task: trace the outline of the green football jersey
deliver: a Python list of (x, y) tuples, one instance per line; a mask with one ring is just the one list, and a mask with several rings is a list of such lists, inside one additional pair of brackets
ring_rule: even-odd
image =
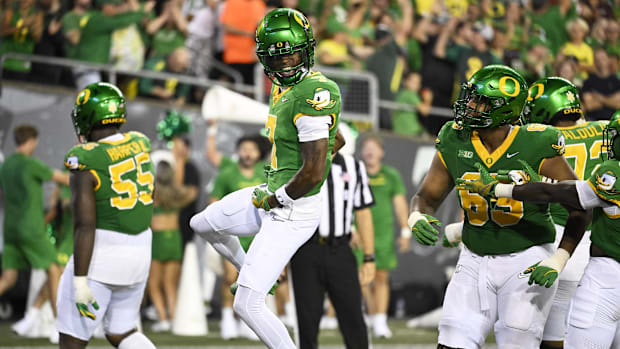
[(138, 132), (129, 132), (122, 134), (122, 139), (115, 141), (106, 139), (76, 146), (69, 151), (65, 159), (65, 164), (68, 169), (74, 171), (89, 171), (96, 177), (98, 182), (95, 188), (96, 212), (96, 228), (104, 229), (127, 234), (137, 234), (145, 230), (150, 226), (153, 208), (153, 200), (152, 196), (154, 179), (153, 165), (150, 158), (151, 145), (149, 138)]
[(272, 144), (271, 161), (267, 182), (269, 191), (274, 192), (283, 185), (287, 183), (296, 174), (303, 164), (298, 133), (295, 123), (300, 116), (330, 116), (332, 120), (329, 133), (329, 148), (323, 180), (305, 196), (309, 196), (319, 193), (322, 184), (329, 172), (331, 165), (331, 150), (334, 144), (341, 107), (339, 86), (318, 72), (311, 72), (298, 84), (283, 89), (275, 84), (272, 89), (268, 119), (265, 126), (269, 133), (269, 138)]
[[(571, 167), (576, 173), (580, 180), (584, 180), (589, 177), (596, 166), (602, 162), (602, 157), (603, 131), (609, 121), (592, 121), (569, 127), (555, 127), (563, 133), (566, 144), (564, 156)], [(551, 204), (550, 210), (554, 223), (564, 226), (568, 217), (567, 211), (559, 204)]]
[[(457, 190), (460, 205), (464, 209), (466, 216), (462, 235), (464, 244), (477, 255), (494, 255), (511, 253), (524, 250), (532, 246), (553, 242), (555, 238), (555, 230), (549, 212), (549, 205), (529, 203), (505, 198), (491, 200), (465, 190)], [(524, 160), (539, 171), (544, 159), (564, 154), (564, 138), (560, 132), (553, 127), (539, 124), (531, 124), (524, 126), (514, 126), (504, 141), (493, 153), (489, 154), (479, 137), (477, 131), (467, 132), (451, 121), (444, 125), (436, 141), (437, 151), (453, 180), (457, 178), (474, 179), (479, 176), (475, 163), (485, 164), (490, 174), (496, 174), (499, 169), (513, 169), (522, 167), (517, 160)]]
[(617, 180), (620, 175), (620, 162), (616, 160), (607, 160), (597, 167), (587, 181), (590, 186), (600, 198), (607, 202), (616, 205), (608, 208), (595, 208), (593, 211), (593, 216), (591, 234), (591, 239), (592, 243), (601, 249), (609, 256), (620, 262), (620, 181)]
[[(394, 228), (394, 221), (393, 198), (397, 195), (406, 195), (406, 190), (402, 178), (396, 169), (386, 165), (382, 165), (378, 173), (374, 175), (368, 175), (368, 178), (375, 202), (371, 209), (372, 218), (375, 236), (375, 247), (378, 248), (384, 241), (389, 244), (393, 244)], [(388, 237), (383, 239), (380, 237)]]

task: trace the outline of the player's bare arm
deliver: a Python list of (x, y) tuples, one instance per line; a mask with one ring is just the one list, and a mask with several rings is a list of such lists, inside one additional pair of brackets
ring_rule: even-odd
[(438, 153), (436, 153), (433, 159), (429, 170), (422, 183), (422, 185), (418, 191), (411, 200), (409, 213), (416, 211), (427, 214), (434, 214), (437, 209), (454, 186), (451, 176), (442, 162)]
[[(295, 200), (302, 197), (319, 184), (322, 180), (325, 173), (326, 159), (328, 148), (328, 139), (324, 138), (318, 140), (300, 143), (300, 147), (303, 165), (286, 186), (286, 192), (291, 199)], [(274, 193), (268, 197), (270, 207), (278, 207), (280, 205)]]
[[(374, 256), (375, 247), (374, 246), (374, 230), (371, 211), (369, 207), (355, 211), (355, 217), (358, 227), (358, 231), (362, 244), (363, 251), (365, 256)], [(369, 284), (374, 280), (376, 269), (374, 260), (366, 260), (366, 258), (360, 269), (359, 273), (360, 283), (365, 286)]]
[(72, 193), (72, 204), (74, 215), (74, 252), (75, 276), (86, 276), (88, 272), (94, 244), (96, 224), (96, 211), (94, 189), (97, 183), (93, 175), (87, 171), (76, 171), (71, 173), (70, 185)]
[(514, 199), (522, 201), (527, 201), (545, 203), (559, 203), (565, 206), (572, 207), (580, 207), (580, 205), (577, 190), (574, 182), (568, 181), (553, 183), (536, 182), (528, 183), (518, 186), (513, 189), (512, 195)]
[[(562, 203), (569, 214), (563, 237), (558, 248), (564, 249), (571, 254), (581, 239), (591, 219), (591, 212), (583, 209), (578, 203), (578, 197), (575, 188), (574, 190), (575, 197), (577, 200), (577, 205), (573, 202), (568, 204)], [(549, 178), (557, 179), (561, 181), (570, 180), (578, 180), (577, 176), (571, 168), (563, 156), (559, 155), (548, 159), (541, 164), (540, 174)]]
[(440, 225), (440, 222), (432, 216), (455, 185), (447, 169), (443, 163), (439, 154), (440, 153), (436, 153), (431, 164), (429, 171), (425, 177), (421, 187), (411, 201), (410, 208), (410, 214), (408, 220), (408, 224), (416, 241), (424, 245), (434, 245), (438, 238), (438, 231), (430, 224), (435, 224)]

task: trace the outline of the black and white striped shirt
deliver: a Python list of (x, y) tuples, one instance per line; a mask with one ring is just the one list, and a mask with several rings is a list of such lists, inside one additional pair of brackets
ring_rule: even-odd
[(334, 156), (330, 172), (324, 183), (321, 191), (323, 206), (321, 220), (318, 229), (321, 237), (331, 237), (336, 238), (341, 237), (350, 233), (353, 220), (353, 210), (356, 210), (368, 207), (374, 204), (374, 200), (365, 167), (362, 161), (356, 160), (351, 156), (338, 153)]

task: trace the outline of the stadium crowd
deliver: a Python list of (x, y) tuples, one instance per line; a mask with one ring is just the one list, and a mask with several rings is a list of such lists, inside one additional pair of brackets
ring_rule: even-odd
[[(607, 0), (536, 0), (530, 1), (468, 0), (381, 0), (377, 1), (361, 0), (168, 0), (164, 1), (116, 0), (0, 0), (2, 19), (0, 54), (9, 52), (28, 53), (70, 58), (93, 63), (111, 64), (120, 69), (168, 72), (221, 79), (229, 79), (216, 61), (239, 72), (246, 84), (254, 84), (253, 68), (257, 61), (254, 51), (254, 32), (260, 18), (271, 9), (278, 7), (298, 8), (309, 16), (318, 44), (316, 52), (318, 64), (345, 69), (369, 71), (378, 77), (380, 99), (414, 105), (415, 111), (381, 109), (380, 126), (403, 135), (435, 135), (446, 120), (430, 107), (450, 108), (460, 84), (485, 64), (502, 62), (516, 69), (531, 83), (542, 77), (553, 75), (567, 78), (581, 88), (587, 114), (593, 119), (603, 119), (620, 105), (620, 99), (613, 94), (619, 88), (620, 30), (620, 4)], [(85, 68), (76, 68), (70, 72), (61, 68), (8, 59), (4, 62), (4, 77), (81, 86), (106, 78), (100, 72)], [(166, 100), (179, 106), (188, 102), (198, 103), (203, 94), (173, 80), (164, 81), (126, 78), (120, 83), (128, 99), (138, 95)]]

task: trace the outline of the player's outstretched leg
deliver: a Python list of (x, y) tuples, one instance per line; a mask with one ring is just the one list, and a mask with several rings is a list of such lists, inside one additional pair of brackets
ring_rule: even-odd
[(219, 253), (233, 264), (237, 270), (240, 270), (245, 258), (245, 253), (237, 237), (254, 235), (259, 231), (261, 218), (259, 211), (254, 207), (251, 201), (251, 196), (255, 187), (249, 187), (232, 193), (226, 196), (221, 200), (211, 204), (204, 210), (193, 216), (190, 222), (191, 228), (200, 236), (209, 242)]
[(255, 291), (243, 285), (239, 285), (235, 297), (233, 307), (235, 311), (242, 319), (259, 337), (268, 348), (296, 348), (284, 324), (279, 320), (277, 316), (268, 309), (265, 303), (265, 293)]

